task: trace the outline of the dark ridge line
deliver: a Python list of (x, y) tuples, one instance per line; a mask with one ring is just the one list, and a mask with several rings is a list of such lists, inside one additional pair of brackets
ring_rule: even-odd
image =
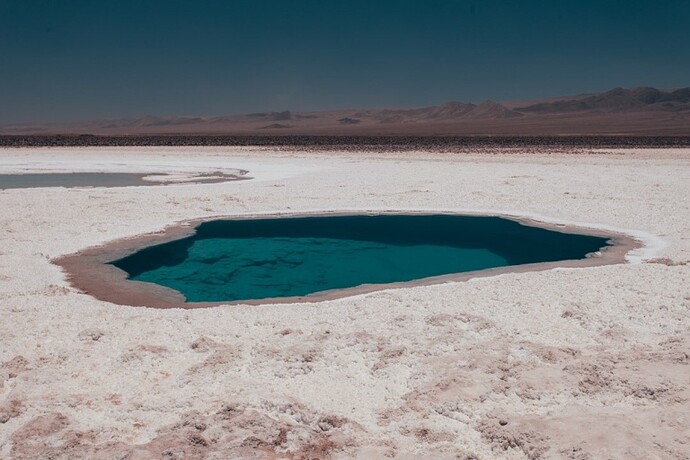
[(388, 136), (370, 135), (351, 136), (247, 135), (119, 135), (115, 136), (101, 135), (0, 135), (0, 147), (87, 147), (110, 146), (118, 147), (135, 146), (241, 146), (319, 149), (330, 150), (386, 150), (401, 151), (422, 149), (449, 151), (471, 147), (500, 148), (543, 147), (614, 148), (629, 147), (690, 147), (690, 136), (618, 136), (614, 135), (598, 136), (437, 136)]

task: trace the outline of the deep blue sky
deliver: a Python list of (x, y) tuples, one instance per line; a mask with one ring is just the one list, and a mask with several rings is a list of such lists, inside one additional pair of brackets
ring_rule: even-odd
[(334, 108), (433, 105), (449, 100), (468, 101), (526, 99), (644, 85), (663, 87), (690, 86), (690, 0), (542, 0), (409, 1), (401, 0), (274, 0), (0, 0), (0, 123), (28, 121), (54, 121), (146, 115), (217, 115), (269, 110), (301, 110)]

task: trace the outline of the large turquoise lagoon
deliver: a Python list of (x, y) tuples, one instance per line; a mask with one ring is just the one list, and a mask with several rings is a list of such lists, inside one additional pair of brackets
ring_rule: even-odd
[(219, 220), (201, 223), (192, 236), (146, 248), (111, 263), (126, 272), (131, 280), (153, 283), (179, 291), (190, 302), (221, 302), (310, 295), (322, 291), (354, 287), (366, 284), (382, 284), (409, 281), (444, 275), (515, 265), (581, 259), (607, 245), (607, 238), (578, 234), (571, 234), (525, 225), (506, 218), (453, 215), (386, 214)]

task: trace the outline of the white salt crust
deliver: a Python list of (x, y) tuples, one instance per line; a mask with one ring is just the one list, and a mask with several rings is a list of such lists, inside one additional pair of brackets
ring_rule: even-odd
[[(690, 327), (690, 149), (625, 150), (572, 155), (539, 153), (517, 155), (499, 151), (485, 154), (286, 152), (241, 148), (0, 149), (0, 173), (87, 171), (193, 174), (246, 169), (253, 180), (212, 184), (113, 188), (0, 190), (0, 458), (149, 458), (163, 455), (194, 458), (331, 456), (337, 458), (569, 458), (686, 458), (690, 437), (689, 331)], [(51, 259), (114, 240), (157, 231), (184, 220), (224, 216), (327, 211), (400, 210), (488, 213), (625, 233), (643, 241), (644, 247), (628, 255), (629, 264), (508, 274), (462, 282), (388, 290), (318, 303), (161, 310), (111, 305), (74, 290)]]

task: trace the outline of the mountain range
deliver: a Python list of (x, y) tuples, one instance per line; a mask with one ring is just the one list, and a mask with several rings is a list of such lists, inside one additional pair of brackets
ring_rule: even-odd
[(510, 135), (690, 135), (690, 87), (665, 91), (647, 86), (629, 89), (618, 88), (605, 92), (527, 102), (507, 102), (499, 103), (488, 100), (480, 104), (452, 101), (436, 106), (393, 109), (359, 109), (310, 112), (277, 111), (225, 116), (147, 116), (135, 118), (89, 121), (74, 123), (31, 123), (0, 126), (0, 134), (35, 135), (50, 134), (141, 135), (189, 134), (194, 135), (216, 135), (220, 134), (243, 135)]

